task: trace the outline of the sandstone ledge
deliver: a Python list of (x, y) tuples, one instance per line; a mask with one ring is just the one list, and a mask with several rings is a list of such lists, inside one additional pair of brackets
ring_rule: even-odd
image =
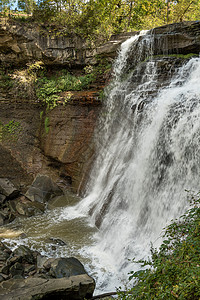
[(36, 60), (42, 60), (47, 65), (66, 65), (70, 67), (82, 67), (89, 64), (93, 65), (97, 63), (97, 56), (101, 56), (113, 59), (116, 55), (117, 50), (122, 42), (135, 33), (123, 33), (118, 35), (114, 35), (110, 40), (110, 41), (99, 47), (91, 47), (81, 36), (73, 34), (67, 36), (63, 34), (62, 30), (55, 33), (49, 32), (47, 28), (30, 23), (24, 24), (11, 20), (5, 20), (0, 17), (0, 60), (4, 66), (10, 65), (17, 66), (22, 66), (29, 62), (32, 62)]
[(12, 279), (5, 281), (0, 284), (0, 296), (1, 300), (15, 300), (52, 299), (82, 299), (86, 299), (91, 297), (93, 293), (95, 285), (94, 280), (86, 274), (81, 275), (73, 276), (68, 278), (50, 279), (37, 278), (17, 279)]

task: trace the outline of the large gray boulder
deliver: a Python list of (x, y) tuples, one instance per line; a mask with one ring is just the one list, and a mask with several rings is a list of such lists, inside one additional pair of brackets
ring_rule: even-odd
[(0, 300), (15, 300), (52, 299), (67, 299), (74, 300), (83, 299), (87, 299), (91, 298), (95, 287), (95, 283), (93, 279), (86, 274), (82, 274), (84, 275), (72, 276), (68, 278), (52, 279), (35, 278), (19, 279), (11, 279), (0, 283)]
[(35, 201), (43, 203), (47, 202), (57, 196), (63, 195), (64, 194), (62, 190), (53, 182), (49, 176), (45, 175), (38, 174), (32, 184), (29, 188), (25, 195), (26, 197), (32, 201)]
[(83, 274), (87, 274), (84, 268), (84, 267), (79, 260), (73, 257), (69, 257), (71, 258), (57, 258), (53, 260), (51, 260), (49, 265), (50, 269), (49, 274), (53, 277), (58, 278), (74, 276)]

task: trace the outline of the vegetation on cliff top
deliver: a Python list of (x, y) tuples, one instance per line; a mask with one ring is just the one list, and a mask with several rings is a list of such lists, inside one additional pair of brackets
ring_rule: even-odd
[[(28, 65), (24, 68), (11, 70), (13, 69), (8, 70), (0, 69), (0, 82), (4, 91), (21, 99), (35, 99), (44, 103), (48, 109), (53, 109), (59, 103), (65, 104), (70, 101), (72, 94), (69, 92), (76, 91), (81, 91), (91, 89), (93, 84), (95, 86), (95, 90), (100, 93), (100, 98), (103, 86), (100, 85), (99, 81), (105, 81), (105, 79), (111, 71), (111, 65), (105, 58), (102, 62), (100, 59), (97, 66), (88, 65), (82, 70), (78, 70), (78, 74), (74, 74), (73, 70), (63, 69), (48, 69), (41, 60)], [(60, 94), (62, 92), (68, 92), (62, 100)]]
[[(175, 299), (200, 300), (200, 215), (200, 194), (190, 197), (191, 207), (180, 219), (174, 221), (165, 229), (164, 238), (165, 238), (158, 250), (151, 248), (151, 259), (138, 261), (144, 269), (136, 272), (131, 272), (129, 279), (134, 281), (134, 286), (125, 293), (119, 291), (119, 298), (124, 300), (127, 299), (158, 299)], [(150, 265), (150, 269), (146, 267)]]
[[(131, 31), (135, 30), (148, 29), (168, 23), (200, 19), (200, 0), (178, 0), (176, 1), (168, 0), (91, 0), (87, 1), (83, 0), (43, 0), (39, 1), (33, 0), (6, 0), (0, 0), (0, 11), (4, 14), (8, 14), (12, 17), (19, 17), (23, 21), (29, 21), (44, 24), (47, 26), (55, 26), (50, 29), (56, 31), (58, 27), (62, 29), (59, 34), (75, 33), (93, 40), (98, 38), (98, 40), (109, 38), (111, 34), (126, 31)], [(20, 12), (20, 16), (16, 13), (17, 6)], [(11, 11), (14, 7), (15, 11)]]

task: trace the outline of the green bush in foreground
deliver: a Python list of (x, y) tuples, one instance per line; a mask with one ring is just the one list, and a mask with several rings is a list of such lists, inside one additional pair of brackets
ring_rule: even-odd
[(142, 270), (135, 272), (131, 272), (129, 280), (134, 280), (134, 286), (125, 293), (118, 291), (119, 299), (180, 299), (195, 300), (200, 299), (200, 200), (199, 195), (191, 196), (191, 205), (189, 210), (178, 220), (176, 220), (167, 227), (164, 234), (165, 239), (158, 250), (151, 248), (151, 260), (147, 261), (138, 261), (142, 267), (150, 266), (150, 269)]

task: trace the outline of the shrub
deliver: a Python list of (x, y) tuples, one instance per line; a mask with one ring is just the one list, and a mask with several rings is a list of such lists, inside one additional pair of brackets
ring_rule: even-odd
[(94, 79), (94, 78), (93, 74), (88, 74), (84, 76), (80, 76), (78, 77), (74, 76), (69, 73), (65, 73), (67, 74), (56, 77), (46, 78), (48, 77), (39, 78), (37, 79), (36, 94), (38, 98), (46, 103), (50, 109), (54, 108), (57, 104), (57, 102), (59, 99), (59, 93), (65, 91), (79, 91), (88, 88), (90, 84)]

